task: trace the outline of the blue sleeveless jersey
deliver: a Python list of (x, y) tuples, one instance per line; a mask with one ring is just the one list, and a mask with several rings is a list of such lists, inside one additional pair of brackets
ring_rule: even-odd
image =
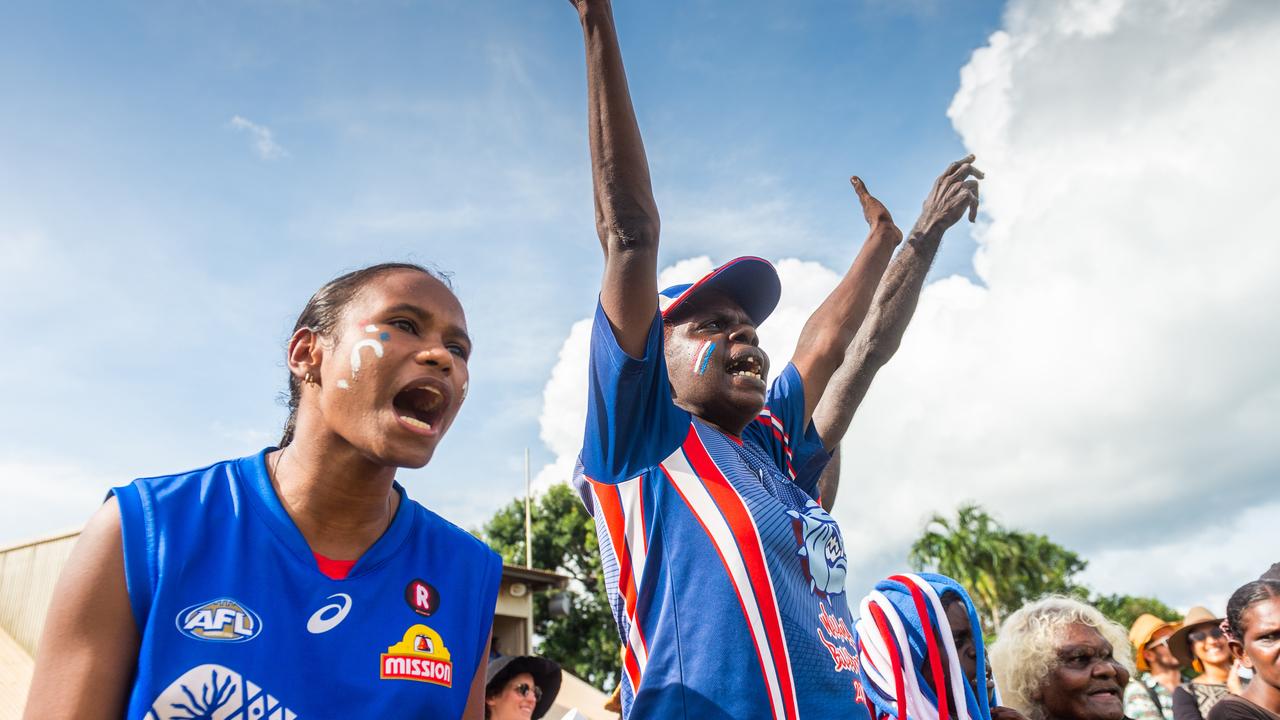
[(595, 520), (608, 593), (623, 646), (623, 717), (722, 720), (817, 718), (868, 719), (858, 675), (858, 655), (851, 632), (853, 621), (845, 591), (846, 557), (838, 526), (816, 501), (818, 479), (829, 458), (811, 424), (803, 428), (803, 379), (790, 363), (768, 390), (765, 410), (736, 439), (701, 421), (674, 405), (664, 355), (660, 315), (653, 320), (643, 359), (632, 358), (619, 348), (603, 310), (597, 307), (591, 344), (587, 429), (574, 483)]
[(122, 515), (126, 582), (142, 642), (127, 717), (133, 719), (289, 720), (293, 718), (461, 717), (490, 629), (502, 570), (500, 558), (481, 542), (400, 493), (400, 505), (388, 530), (356, 563), (345, 580), (332, 580), (320, 572), (311, 550), (277, 498), (266, 472), (264, 452), (180, 475), (142, 479), (114, 490)]

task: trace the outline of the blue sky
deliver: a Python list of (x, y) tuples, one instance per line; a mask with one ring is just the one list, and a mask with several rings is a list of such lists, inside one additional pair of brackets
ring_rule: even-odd
[[(475, 524), (522, 487), (519, 457), (527, 444), (537, 464), (549, 456), (536, 437), (542, 387), (568, 325), (591, 308), (601, 266), (591, 211), (581, 33), (568, 2), (391, 3), (24, 3), (7, 7), (0, 18), (0, 88), (11, 110), (0, 117), (0, 231), (12, 254), (5, 326), (19, 337), (2, 364), (13, 385), (2, 417), (0, 454), (21, 465), (73, 464), (111, 482), (201, 465), (226, 455), (250, 452), (274, 437), (281, 422), (282, 346), (297, 310), (320, 283), (343, 270), (386, 259), (425, 260), (453, 273), (476, 339), (472, 399), (429, 469), (403, 474), (416, 496), (465, 524)], [(855, 171), (909, 224), (937, 168), (964, 152), (944, 114), (963, 62), (997, 25), (998, 3), (823, 3), (787, 8), (771, 2), (622, 3), (616, 11), (665, 224), (664, 259), (756, 253), (847, 264), (864, 232), (845, 178)], [(0, 531), (10, 539), (76, 522), (84, 502), (69, 511), (24, 518)], [(972, 244), (959, 232), (939, 264), (942, 271), (968, 271)], [(247, 123), (268, 129), (278, 150), (260, 153)], [(710, 232), (719, 218), (738, 222), (735, 238)]]
[[(1272, 309), (1280, 305), (1280, 250), (1273, 242), (1274, 173), (1280, 154), (1270, 123), (1280, 111), (1280, 6), (1248, 0), (1091, 0), (760, 2), (620, 2), (615, 10), (663, 220), (661, 265), (690, 269), (749, 252), (778, 260), (790, 282), (777, 317), (801, 318), (853, 256), (865, 232), (847, 177), (857, 172), (907, 228), (939, 169), (972, 150), (986, 172), (980, 221), (949, 233), (902, 348), (875, 383), (846, 440), (842, 490), (834, 511), (850, 552), (850, 587), (861, 588), (900, 566), (925, 517), (975, 499), (1009, 524), (1045, 533), (1091, 559), (1086, 580), (1102, 591), (1158, 595), (1175, 606), (1222, 605), (1231, 589), (1277, 559), (1267, 542), (1280, 470), (1280, 343)], [(284, 343), (304, 300), (329, 277), (371, 262), (415, 259), (452, 272), (475, 339), (470, 399), (430, 466), (400, 475), (415, 498), (468, 528), (523, 491), (523, 448), (542, 477), (566, 474), (580, 430), (582, 322), (592, 311), (601, 265), (592, 217), (580, 27), (565, 0), (364, 3), (281, 0), (274, 2), (22, 2), (0, 8), (0, 328), (9, 340), (0, 356), (0, 543), (79, 525), (110, 486), (253, 452), (279, 437)], [(776, 361), (799, 329), (777, 324), (761, 330)]]

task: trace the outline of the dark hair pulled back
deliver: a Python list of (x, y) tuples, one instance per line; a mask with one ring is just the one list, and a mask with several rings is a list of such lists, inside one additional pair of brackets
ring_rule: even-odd
[(1244, 638), (1244, 626), (1242, 622), (1243, 614), (1252, 606), (1258, 603), (1280, 595), (1280, 582), (1268, 580), (1257, 580), (1246, 584), (1237, 589), (1232, 595), (1227, 605), (1227, 624), (1233, 640), (1243, 643)]
[[(372, 265), (342, 275), (328, 282), (315, 292), (304, 307), (297, 319), (291, 335), (301, 329), (306, 328), (321, 336), (331, 336), (346, 307), (368, 283), (385, 274), (399, 270), (417, 271), (439, 280), (452, 290), (452, 285), (448, 274), (413, 263), (390, 262)], [(297, 412), (301, 394), (301, 381), (289, 372), (287, 405), (289, 412), (278, 447), (283, 448), (292, 442), (296, 428)]]

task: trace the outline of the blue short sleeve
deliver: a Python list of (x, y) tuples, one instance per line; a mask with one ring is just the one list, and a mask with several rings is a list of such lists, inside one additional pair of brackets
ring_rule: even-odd
[(812, 422), (802, 427), (804, 415), (804, 396), (803, 379), (793, 364), (789, 363), (769, 388), (764, 411), (744, 430), (744, 440), (750, 440), (763, 449), (778, 465), (781, 470), (802, 490), (816, 499), (818, 480), (830, 459)]
[(152, 540), (154, 529), (149, 508), (150, 499), (138, 482), (112, 489), (109, 495), (116, 497), (121, 519), (126, 586), (135, 620), (139, 629), (145, 627), (155, 590), (157, 573), (155, 560), (150, 549), (156, 545)]
[(689, 426), (690, 415), (674, 405), (665, 362), (661, 316), (655, 311), (642, 358), (632, 358), (618, 344), (608, 319), (598, 302), (592, 329), (589, 362), (587, 418), (581, 460), (586, 475), (598, 482), (617, 483), (657, 464), (680, 444)]

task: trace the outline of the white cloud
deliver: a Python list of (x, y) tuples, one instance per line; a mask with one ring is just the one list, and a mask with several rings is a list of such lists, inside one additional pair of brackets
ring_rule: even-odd
[(0, 483), (5, 501), (0, 506), (0, 528), (4, 528), (2, 541), (6, 544), (48, 535), (58, 531), (79, 528), (104, 499), (107, 488), (127, 482), (96, 469), (92, 470), (68, 462), (26, 462), (19, 460), (0, 460)]
[[(1047, 534), (1095, 561), (1086, 578), (1100, 591), (1154, 594), (1179, 606), (1222, 600), (1240, 580), (1277, 559), (1258, 537), (1276, 506), (1260, 509), (1261, 498), (1274, 496), (1280, 464), (1274, 429), (1280, 426), (1280, 339), (1273, 317), (1280, 300), (1280, 252), (1274, 244), (1274, 171), (1280, 160), (1270, 123), (1280, 109), (1280, 83), (1271, 69), (1280, 64), (1280, 14), (1274, 6), (1250, 3), (1079, 1), (1063, 5), (1014, 0), (1003, 27), (965, 66), (949, 115), (987, 175), (975, 267), (985, 287), (956, 276), (929, 285), (898, 356), (881, 374), (850, 430), (836, 515), (843, 526), (855, 585), (902, 566), (908, 545), (930, 512), (951, 512), (961, 500), (978, 500), (1014, 526)], [(543, 438), (558, 460), (539, 474), (540, 486), (568, 477), (582, 432), (587, 325), (575, 325), (544, 393)], [(783, 260), (784, 303), (760, 333), (776, 364), (787, 357), (805, 317), (835, 282), (835, 272), (810, 263)], [(711, 266), (700, 257), (663, 274), (692, 277)]]
[(239, 115), (234, 115), (228, 123), (231, 128), (249, 133), (253, 141), (253, 147), (256, 154), (261, 158), (267, 160), (275, 160), (288, 156), (288, 152), (275, 141), (272, 130), (268, 127), (257, 124)]
[[(1008, 523), (1047, 533), (1100, 563), (1088, 576), (1103, 591), (1151, 592), (1183, 606), (1198, 602), (1195, 593), (1230, 593), (1232, 581), (1221, 564), (1205, 567), (1194, 584), (1180, 581), (1176, 557), (1139, 552), (1213, 524), (1232, 538), (1233, 514), (1257, 504), (1280, 470), (1273, 429), (1280, 426), (1280, 347), (1271, 317), (1279, 299), (1280, 251), (1257, 238), (1269, 236), (1269, 179), (1280, 156), (1263, 119), (1280, 108), (1270, 72), (1280, 57), (1275, 41), (1280, 13), (1257, 13), (1250, 3), (1219, 3), (1208, 13), (1181, 3), (1107, 2), (1072, 3), (1075, 13), (1054, 4), (1014, 2), (1003, 29), (966, 66), (949, 115), (988, 176), (982, 192), (990, 223), (978, 229), (976, 268), (988, 290), (955, 277), (928, 287), (898, 358), (883, 372), (849, 434), (842, 492), (836, 510), (851, 547), (903, 549), (925, 515), (971, 497), (998, 511)], [(1128, 568), (1107, 560), (1124, 551), (1139, 551)], [(1238, 540), (1215, 551), (1254, 557)]]
[(1180, 609), (1185, 611), (1193, 604), (1203, 605), (1217, 613), (1224, 612), (1228, 598), (1236, 587), (1254, 579), (1280, 558), (1273, 541), (1275, 521), (1280, 515), (1280, 501), (1240, 509), (1239, 515), (1219, 524), (1190, 525), (1148, 545), (1107, 549), (1091, 557), (1089, 567), (1083, 575), (1084, 581), (1097, 585), (1114, 585), (1117, 578), (1125, 578), (1127, 592), (1140, 595), (1183, 598)]

